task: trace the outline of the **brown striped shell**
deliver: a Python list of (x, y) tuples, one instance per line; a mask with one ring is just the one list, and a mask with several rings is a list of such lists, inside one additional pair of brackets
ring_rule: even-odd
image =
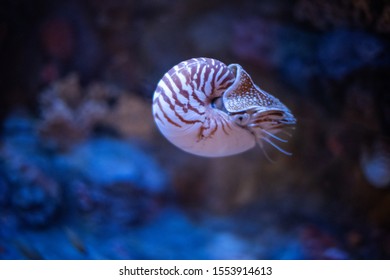
[(155, 91), (153, 101), (153, 114), (157, 125), (162, 134), (172, 143), (183, 150), (197, 155), (210, 157), (227, 156), (243, 152), (255, 146), (256, 142), (262, 145), (262, 139), (282, 151), (270, 138), (285, 141), (274, 135), (283, 126), (295, 123), (295, 119), (287, 108), (278, 99), (263, 91), (254, 84), (249, 76), (240, 65), (234, 64), (228, 66), (217, 60), (209, 58), (194, 58), (182, 62), (170, 69), (159, 82)]

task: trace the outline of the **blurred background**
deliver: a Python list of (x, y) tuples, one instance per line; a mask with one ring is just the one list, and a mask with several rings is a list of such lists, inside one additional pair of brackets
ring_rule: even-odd
[[(390, 60), (389, 45), (390, 23), (390, 2), (385, 0), (285, 0), (225, 0), (205, 1), (153, 0), (149, 1), (115, 0), (46, 1), (4, 0), (0, 5), (0, 259), (390, 259)], [(208, 159), (187, 154), (171, 145), (157, 130), (151, 112), (151, 100), (157, 83), (164, 73), (179, 62), (194, 57), (212, 57), (224, 62), (241, 64), (259, 86), (277, 97), (290, 108), (299, 121), (286, 149), (294, 154), (290, 157), (268, 150), (275, 163), (269, 161), (258, 147), (244, 154), (220, 159)]]

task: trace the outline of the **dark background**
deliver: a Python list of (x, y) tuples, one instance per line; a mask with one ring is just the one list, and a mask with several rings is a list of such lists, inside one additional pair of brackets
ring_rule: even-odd
[[(390, 259), (390, 119), (389, 66), (390, 2), (386, 1), (363, 0), (229, 1), (162, 0), (142, 1), (111, 0), (55, 1), (44, 0), (28, 1), (17, 0), (0, 2), (0, 259)], [(151, 101), (156, 84), (165, 72), (177, 63), (193, 57), (212, 57), (224, 62), (241, 64), (259, 86), (277, 97), (291, 109), (298, 121), (294, 134), (286, 148), (294, 154), (290, 157), (268, 151), (276, 163), (269, 162), (258, 147), (241, 155), (218, 159), (201, 158), (184, 153), (171, 145), (157, 130), (151, 114)]]

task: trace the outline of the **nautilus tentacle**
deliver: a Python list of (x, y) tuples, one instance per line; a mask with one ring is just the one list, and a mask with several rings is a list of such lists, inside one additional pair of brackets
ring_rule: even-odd
[(273, 141), (287, 142), (275, 134), (286, 126), (295, 124), (295, 119), (287, 107), (276, 98), (256, 86), (248, 74), (237, 63), (228, 66), (217, 60), (208, 58), (194, 58), (180, 63), (168, 71), (159, 82), (155, 91), (153, 101), (153, 114), (157, 125), (164, 136), (176, 146), (188, 152), (198, 155), (211, 157), (226, 156), (243, 152), (255, 146), (257, 142), (262, 147), (263, 142), (268, 143), (282, 152), (287, 153)]

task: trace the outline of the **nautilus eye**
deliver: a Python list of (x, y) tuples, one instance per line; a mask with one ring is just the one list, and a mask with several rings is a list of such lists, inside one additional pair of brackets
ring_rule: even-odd
[(232, 155), (246, 151), (258, 144), (263, 148), (263, 144), (267, 143), (284, 153), (289, 154), (277, 145), (277, 142), (288, 142), (276, 134), (288, 126), (294, 125), (296, 121), (289, 109), (276, 98), (256, 86), (248, 74), (237, 64), (226, 65), (218, 60), (209, 58), (194, 58), (182, 62), (170, 69), (159, 82), (155, 91), (153, 99), (153, 113), (156, 124), (163, 135), (172, 143), (183, 150), (200, 156), (215, 157)]
[(240, 114), (232, 115), (232, 120), (237, 124), (242, 127), (247, 125), (249, 123), (251, 116), (247, 113), (242, 113), (244, 114)]

